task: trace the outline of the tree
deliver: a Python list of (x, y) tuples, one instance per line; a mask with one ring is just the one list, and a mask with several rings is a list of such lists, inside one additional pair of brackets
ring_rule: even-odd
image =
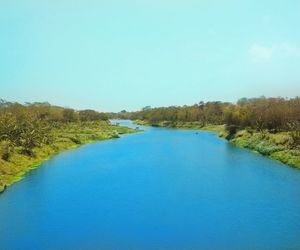
[(74, 122), (78, 120), (78, 114), (72, 109), (66, 108), (68, 109), (64, 109), (63, 112), (63, 117), (64, 121), (69, 122)]

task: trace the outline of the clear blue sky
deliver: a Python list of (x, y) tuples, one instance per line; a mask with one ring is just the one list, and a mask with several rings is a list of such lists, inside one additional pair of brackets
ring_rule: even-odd
[(136, 110), (146, 105), (157, 106), (180, 105), (212, 100), (235, 101), (240, 97), (269, 96), (295, 97), (300, 94), (300, 0), (259, 0), (237, 1), (197, 0), (107, 0), (0, 0), (0, 98), (20, 102), (47, 101), (53, 104), (81, 109), (86, 108), (109, 111)]

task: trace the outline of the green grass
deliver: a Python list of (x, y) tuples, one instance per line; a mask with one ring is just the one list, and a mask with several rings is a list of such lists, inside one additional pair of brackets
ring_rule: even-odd
[(292, 144), (292, 138), (286, 132), (276, 133), (275, 134), (267, 133), (263, 135), (257, 132), (250, 134), (244, 130), (238, 132), (231, 141), (234, 144), (240, 147), (247, 148), (255, 151), (261, 154), (284, 163), (293, 167), (300, 168), (300, 147)]
[(64, 125), (59, 128), (52, 129), (53, 143), (39, 147), (33, 148), (34, 155), (32, 156), (21, 154), (22, 148), (15, 147), (8, 160), (3, 160), (1, 157), (5, 151), (5, 146), (6, 142), (0, 142), (0, 192), (4, 190), (5, 186), (8, 186), (23, 178), (24, 174), (40, 165), (44, 161), (50, 158), (54, 155), (60, 152), (77, 147), (84, 144), (108, 139), (117, 138), (121, 134), (137, 132), (138, 131), (130, 128), (112, 125), (105, 122), (99, 122), (95, 123), (84, 123), (86, 124), (75, 123)]

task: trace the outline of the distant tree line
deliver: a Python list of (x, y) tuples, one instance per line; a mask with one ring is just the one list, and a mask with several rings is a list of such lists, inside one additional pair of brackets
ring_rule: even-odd
[(164, 121), (174, 122), (195, 122), (199, 123), (203, 126), (212, 124), (217, 125), (222, 124), (226, 124), (227, 129), (230, 133), (234, 133), (239, 129), (243, 129), (247, 128), (261, 132), (267, 131), (273, 133), (285, 131), (290, 132), (296, 144), (300, 144), (300, 98), (298, 97), (289, 99), (279, 98), (270, 98), (261, 97), (257, 98), (241, 98), (236, 104), (225, 102), (203, 102), (190, 106), (177, 106), (154, 108), (148, 106), (137, 112), (125, 113), (118, 114), (123, 118), (146, 120), (153, 124)]
[(58, 128), (64, 124), (92, 122), (102, 120), (108, 120), (107, 114), (98, 112), (93, 110), (86, 110), (76, 111), (73, 109), (60, 107), (51, 105), (48, 103), (30, 103), (22, 104), (0, 100), (0, 141), (2, 144), (6, 144), (6, 152), (2, 156), (3, 159), (8, 158), (11, 151), (16, 147), (21, 147), (24, 154), (31, 155), (33, 154), (32, 149), (43, 144), (50, 144), (52, 140), (51, 132), (53, 128)]
[(146, 120), (154, 123), (162, 121), (167, 121), (174, 122), (178, 121), (187, 122), (192, 122), (196, 121), (202, 123), (203, 125), (210, 124), (224, 124), (224, 119), (223, 114), (225, 107), (229, 106), (231, 103), (213, 102), (206, 102), (208, 103), (199, 102), (201, 103), (190, 106), (185, 106), (179, 107), (175, 106), (167, 107), (155, 108), (151, 108), (148, 106), (144, 108), (140, 111), (133, 114), (133, 117), (137, 119)]

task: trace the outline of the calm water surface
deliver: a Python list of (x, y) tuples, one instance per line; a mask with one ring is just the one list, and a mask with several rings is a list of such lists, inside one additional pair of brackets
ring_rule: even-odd
[[(145, 132), (124, 136), (119, 139), (90, 144), (63, 153), (46, 162), (39, 168), (29, 173), (23, 180), (8, 188), (0, 197), (0, 249), (55, 249), (144, 250), (187, 250), (210, 249), (300, 249), (300, 171), (268, 159), (249, 151), (237, 148), (209, 132), (198, 132), (191, 130), (178, 130), (155, 128), (146, 128)], [(131, 122), (123, 121), (122, 123), (132, 126)]]

